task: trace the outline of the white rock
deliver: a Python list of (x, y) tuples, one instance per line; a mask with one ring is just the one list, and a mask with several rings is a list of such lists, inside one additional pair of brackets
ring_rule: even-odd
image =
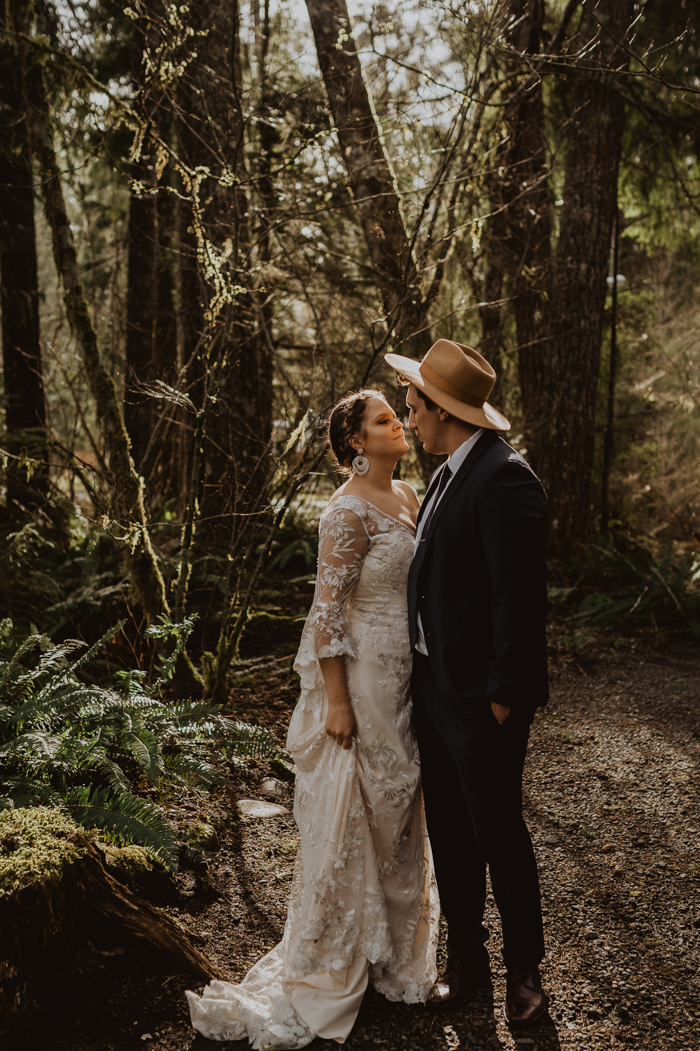
[(263, 794), (269, 798), (278, 798), (282, 793), (282, 787), (281, 783), (273, 778), (265, 778), (260, 785), (260, 789)]
[(281, 805), (260, 800), (243, 799), (236, 802), (237, 808), (242, 815), (249, 818), (270, 818), (290, 813), (288, 809)]

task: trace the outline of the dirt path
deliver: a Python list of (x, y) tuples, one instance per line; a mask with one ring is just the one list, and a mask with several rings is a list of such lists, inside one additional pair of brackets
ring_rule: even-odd
[[(540, 864), (548, 942), (543, 978), (552, 998), (550, 1020), (536, 1029), (512, 1036), (500, 1016), (505, 976), (498, 957), (499, 927), (492, 905), (489, 912), (494, 988), (447, 1015), (388, 1002), (370, 991), (347, 1046), (348, 1051), (371, 1049), (571, 1051), (579, 1048), (594, 1051), (625, 1046), (640, 1051), (698, 1051), (700, 1045), (700, 812), (698, 806), (698, 758), (700, 751), (700, 657), (695, 646), (678, 644), (669, 652), (609, 652), (581, 666), (555, 662), (552, 668), (552, 703), (535, 722), (526, 777), (527, 814)], [(176, 913), (207, 952), (220, 960), (234, 981), (281, 936), (296, 839), (292, 815), (265, 820), (231, 819), (231, 810), (221, 808), (221, 840), (208, 889), (187, 874), (178, 877), (181, 895)], [(143, 967), (87, 996), (6, 1030), (0, 1022), (3, 1051), (116, 1051), (146, 1047), (160, 1051), (213, 1048), (189, 1029), (183, 994), (189, 980), (157, 974)], [(282, 721), (295, 698), (295, 686), (284, 676), (249, 694), (265, 722)], [(261, 799), (263, 771), (237, 786), (240, 794)], [(280, 801), (291, 806), (291, 788), (283, 785)], [(311, 1048), (328, 1051), (337, 1045), (318, 1040)]]

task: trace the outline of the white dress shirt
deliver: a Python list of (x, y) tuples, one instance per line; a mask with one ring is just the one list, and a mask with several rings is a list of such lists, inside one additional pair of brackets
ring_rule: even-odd
[[(435, 505), (441, 500), (454, 477), (484, 432), (484, 428), (480, 428), (468, 439), (459, 446), (451, 455), (446, 462), (450, 471), (450, 477), (437, 501), (435, 491), (424, 506), (420, 521), (416, 532), (415, 547), (416, 553), (421, 539), (424, 525), (429, 522)], [(428, 652), (420, 614), (418, 611), (417, 616), (417, 638), (415, 650), (428, 657)]]

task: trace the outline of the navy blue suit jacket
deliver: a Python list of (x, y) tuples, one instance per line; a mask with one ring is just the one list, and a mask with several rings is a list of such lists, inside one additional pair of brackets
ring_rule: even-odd
[(408, 601), (411, 650), (415, 647), (419, 610), (433, 673), (446, 714), (466, 719), (477, 716), (491, 701), (530, 714), (549, 699), (545, 626), (546, 594), (545, 533), (548, 502), (541, 484), (525, 460), (494, 431), (485, 431), (445, 491), (418, 546), (408, 577)]

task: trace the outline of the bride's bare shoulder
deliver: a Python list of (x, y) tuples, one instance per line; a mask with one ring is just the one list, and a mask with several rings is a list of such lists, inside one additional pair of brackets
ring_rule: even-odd
[(364, 508), (364, 501), (353, 493), (347, 490), (348, 482), (346, 482), (337, 489), (331, 497), (324, 510), (323, 516), (335, 510), (337, 505), (341, 504), (346, 511), (353, 511), (357, 514), (361, 512)]
[(401, 480), (396, 480), (394, 484), (398, 486), (407, 502), (409, 507), (420, 507), (420, 500), (414, 487), (408, 482)]
[(344, 495), (346, 495), (346, 488), (348, 483), (346, 482), (337, 488), (330, 498), (326, 507), (326, 511), (330, 508)]

